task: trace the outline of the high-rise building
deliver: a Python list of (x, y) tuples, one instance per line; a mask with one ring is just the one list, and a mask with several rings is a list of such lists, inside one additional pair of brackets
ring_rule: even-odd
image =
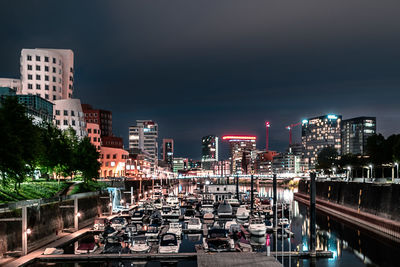
[[(256, 150), (256, 136), (234, 136), (229, 135), (223, 137), (223, 140), (228, 140), (230, 144), (231, 148), (232, 170), (232, 174), (239, 174), (251, 172), (249, 171), (247, 166), (252, 164), (251, 159), (251, 155), (252, 151)], [(247, 162), (243, 162), (244, 159)]]
[(359, 155), (365, 155), (366, 151), (367, 138), (375, 134), (376, 134), (376, 117), (358, 117), (350, 119), (344, 120), (342, 122), (342, 155), (348, 154)]
[(207, 170), (211, 170), (212, 169), (214, 164), (218, 161), (218, 137), (214, 135), (210, 135), (202, 137), (202, 158), (201, 160), (203, 169)]
[(103, 136), (112, 136), (112, 112), (107, 110), (97, 109), (93, 109), (92, 105), (86, 104), (82, 104), (82, 109), (85, 115), (85, 119), (86, 123), (95, 123), (99, 125), (102, 137)]
[(0, 78), (0, 87), (8, 87), (12, 89), (17, 93), (15, 94), (21, 94), (22, 86), (21, 81), (20, 79), (4, 78)]
[(63, 99), (68, 99), (72, 98), (74, 90), (74, 56), (72, 50), (58, 49), (40, 49), (21, 49), (20, 67), (22, 90), (22, 94), (38, 95), (47, 100), (53, 101)]
[(330, 114), (327, 115), (306, 119), (302, 121), (302, 134), (303, 156), (310, 168), (314, 168), (317, 160), (318, 153), (324, 148), (330, 146), (334, 148), (338, 151), (339, 155), (341, 151), (341, 127), (342, 115), (336, 115)]
[(71, 127), (76, 131), (76, 135), (80, 138), (87, 136), (85, 119), (84, 114), (82, 110), (81, 103), (79, 99), (62, 99), (54, 101), (55, 107), (54, 105), (55, 115), (55, 125), (62, 130), (65, 130)]
[(174, 153), (174, 140), (172, 139), (163, 139), (162, 154), (163, 152), (163, 161), (171, 168), (172, 168)]
[(146, 152), (150, 154), (151, 158), (151, 171), (154, 172), (158, 164), (158, 144), (157, 140), (158, 136), (158, 124), (150, 120), (136, 120), (136, 126), (129, 127), (129, 149), (139, 149)]

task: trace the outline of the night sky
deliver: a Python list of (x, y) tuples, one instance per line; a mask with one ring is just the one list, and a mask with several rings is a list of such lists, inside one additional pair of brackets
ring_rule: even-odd
[[(152, 119), (159, 123), (160, 137), (171, 137), (175, 139), (176, 155), (199, 159), (201, 152), (201, 137), (210, 134), (254, 134), (258, 136), (258, 148), (265, 147), (265, 121), (270, 120), (270, 149), (284, 150), (288, 142), (288, 132), (283, 128), (304, 118), (331, 113), (342, 114), (344, 119), (356, 116), (377, 116), (378, 131), (386, 136), (400, 132), (400, 0), (262, 0), (258, 1), (246, 0), (177, 1), (173, 0), (151, 1), (87, 0), (69, 1), (0, 0), (0, 78), (19, 77), (19, 57), (21, 48), (71, 48), (75, 54), (75, 97), (98, 108), (112, 110), (114, 134), (123, 137), (127, 145), (128, 127), (138, 119)], [(300, 127), (294, 134), (296, 140), (300, 139)]]

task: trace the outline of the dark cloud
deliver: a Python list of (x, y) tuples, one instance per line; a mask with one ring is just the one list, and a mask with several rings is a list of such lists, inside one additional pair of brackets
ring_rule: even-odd
[[(287, 144), (288, 134), (284, 127), (303, 118), (332, 112), (341, 114), (345, 117), (369, 115), (378, 117), (378, 130), (386, 135), (399, 131), (399, 108), (400, 32), (399, 1), (352, 0), (324, 1), (319, 0), (287, 1), (268, 0), (252, 1), (174, 1), (134, 1), (128, 0), (64, 1), (36, 0), (29, 1), (3, 0), (1, 4), (0, 33), (3, 38), (0, 44), (0, 77), (19, 76), (19, 53), (22, 48), (40, 47), (71, 48), (75, 51), (76, 95), (84, 102), (113, 111), (115, 133), (127, 139), (128, 127), (138, 119), (153, 119), (159, 122), (161, 137), (174, 137), (178, 155), (200, 157), (200, 137), (207, 134), (245, 133), (258, 134), (260, 148), (264, 145), (264, 120), (271, 120), (270, 143), (272, 148), (282, 150)], [(300, 138), (297, 130), (295, 137)]]

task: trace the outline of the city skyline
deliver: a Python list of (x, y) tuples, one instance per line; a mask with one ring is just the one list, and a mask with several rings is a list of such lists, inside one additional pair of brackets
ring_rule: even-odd
[[(158, 122), (160, 129), (160, 138), (174, 137), (176, 155), (200, 159), (200, 137), (210, 134), (222, 136), (228, 133), (257, 135), (259, 148), (265, 147), (265, 120), (270, 121), (270, 149), (282, 151), (287, 147), (289, 133), (284, 127), (303, 119), (324, 114), (342, 114), (344, 119), (362, 116), (375, 116), (377, 120), (377, 132), (386, 136), (399, 132), (397, 99), (400, 95), (397, 73), (400, 63), (394, 60), (398, 54), (400, 19), (395, 12), (400, 4), (396, 2), (378, 4), (370, 1), (349, 1), (345, 14), (340, 3), (323, 3), (312, 1), (287, 5), (280, 3), (272, 6), (267, 2), (256, 2), (250, 7), (244, 3), (232, 1), (228, 10), (205, 1), (201, 4), (190, 4), (178, 1), (156, 7), (147, 2), (142, 4), (123, 2), (111, 4), (99, 1), (95, 7), (90, 3), (81, 3), (78, 10), (70, 3), (21, 3), (17, 1), (3, 3), (5, 13), (0, 20), (4, 26), (0, 31), (9, 41), (0, 43), (2, 63), (0, 69), (0, 78), (19, 78), (19, 59), (22, 48), (42, 48), (71, 49), (74, 53), (75, 98), (99, 108), (112, 110), (115, 135), (122, 136), (127, 147), (128, 129), (136, 120), (148, 118)], [(300, 129), (294, 129), (294, 141), (300, 142)], [(293, 23), (281, 18), (282, 14), (291, 15)], [(84, 11), (90, 9), (92, 19), (88, 21)], [(226, 155), (227, 145), (221, 143), (221, 153)], [(179, 13), (180, 8), (184, 8), (187, 12)], [(223, 25), (219, 24), (220, 19), (225, 19)]]

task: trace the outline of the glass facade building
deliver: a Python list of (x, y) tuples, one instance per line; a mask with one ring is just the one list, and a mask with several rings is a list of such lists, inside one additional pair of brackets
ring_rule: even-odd
[(342, 155), (348, 154), (361, 155), (366, 155), (366, 149), (367, 139), (372, 135), (376, 134), (376, 117), (357, 117), (352, 119), (342, 120), (342, 149), (341, 151)]
[(302, 134), (303, 156), (306, 162), (311, 169), (314, 168), (316, 163), (319, 152), (324, 148), (330, 146), (336, 149), (340, 155), (341, 151), (341, 129), (342, 115), (336, 115), (330, 114), (328, 115), (321, 116), (308, 119), (302, 121)]

